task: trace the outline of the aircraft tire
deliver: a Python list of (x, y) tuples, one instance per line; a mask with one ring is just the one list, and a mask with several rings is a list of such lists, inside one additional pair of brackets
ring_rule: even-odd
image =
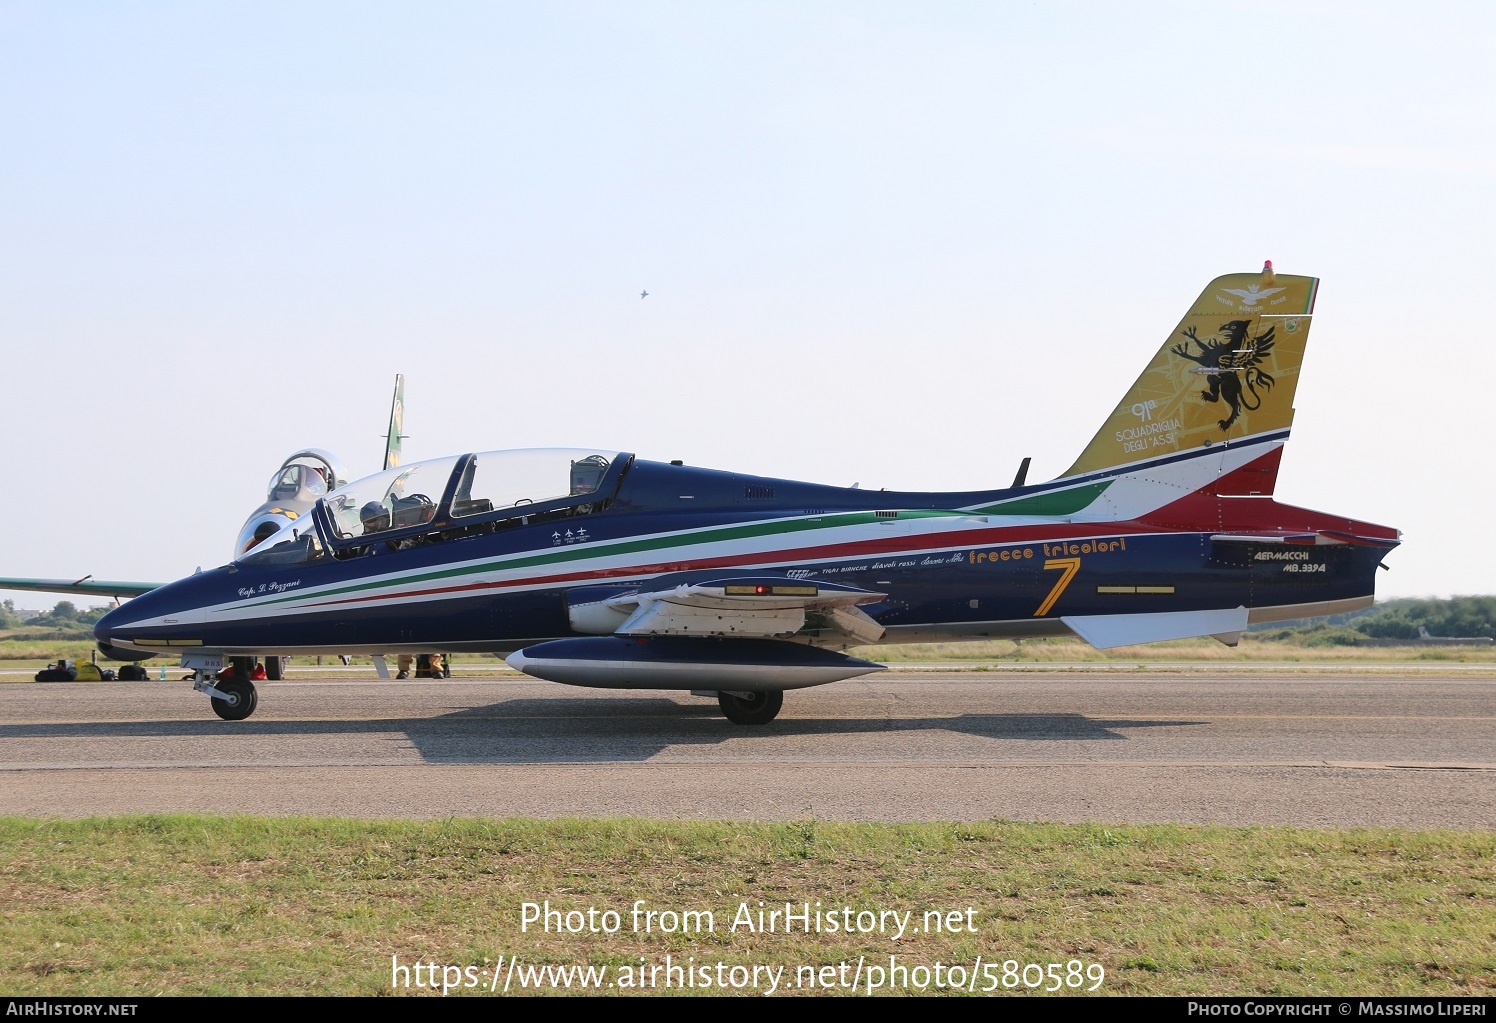
[(232, 699), (226, 700), (215, 697), (210, 698), (213, 710), (221, 719), (233, 721), (242, 720), (250, 716), (257, 707), (257, 693), (254, 686), (249, 681), (237, 678), (230, 678), (216, 682), (214, 686), (229, 695)]
[(267, 681), (281, 681), (283, 678), (283, 662), (281, 656), (267, 656), (264, 660)]
[(718, 696), (720, 709), (731, 722), (741, 725), (759, 725), (766, 724), (773, 720), (782, 708), (783, 700), (783, 691), (754, 692), (748, 700), (726, 692), (719, 692)]

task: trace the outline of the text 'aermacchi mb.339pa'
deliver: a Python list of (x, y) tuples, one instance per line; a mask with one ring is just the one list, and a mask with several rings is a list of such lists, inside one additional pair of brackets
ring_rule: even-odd
[(1250, 623), (1340, 613), (1372, 603), (1375, 570), (1400, 538), (1396, 529), (1280, 504), (1273, 493), (1315, 299), (1317, 279), (1275, 274), (1270, 264), (1261, 272), (1223, 276), (1205, 289), (1070, 469), (1050, 483), (1027, 484), (1025, 467), (1008, 488), (947, 493), (867, 491), (647, 461), (617, 450), (540, 449), (470, 453), (398, 466), (327, 493), (312, 510), (228, 565), (150, 591), (104, 616), (95, 631), (102, 650), (110, 656), (180, 655), (221, 717), (240, 720), (254, 711), (258, 695), (246, 678), (210, 679), (224, 657), (280, 652), (508, 651), (511, 666), (541, 679), (596, 688), (688, 690), (717, 697), (727, 718), (746, 725), (768, 723), (780, 710), (784, 691), (857, 676), (882, 667), (843, 651), (873, 643), (1077, 635), (1100, 648), (1206, 635), (1233, 644)]

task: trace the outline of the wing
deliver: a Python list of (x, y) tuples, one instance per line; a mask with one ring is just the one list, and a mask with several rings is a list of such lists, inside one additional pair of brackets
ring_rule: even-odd
[(164, 583), (94, 580), (90, 575), (78, 580), (23, 578), (0, 578), (0, 590), (17, 590), (114, 597), (118, 598), (138, 596), (164, 585)]
[(885, 600), (885, 594), (820, 580), (754, 576), (717, 579), (651, 592), (623, 592), (592, 589), (575, 590), (568, 595), (569, 613), (573, 630), (596, 635), (609, 633), (627, 636), (660, 636), (667, 635), (771, 639), (799, 636), (847, 644), (875, 643), (883, 637), (885, 629), (858, 606)]

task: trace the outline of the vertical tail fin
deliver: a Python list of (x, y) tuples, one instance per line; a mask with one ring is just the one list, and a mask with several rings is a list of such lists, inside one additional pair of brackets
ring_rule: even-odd
[[(1294, 395), (1318, 285), (1317, 278), (1275, 274), (1269, 261), (1260, 274), (1234, 274), (1217, 278), (1207, 286), (1073, 465), (1061, 478), (1106, 472), (1201, 448), (1276, 440), (1280, 445), (1292, 423)], [(1265, 453), (1254, 493), (1271, 493), (1276, 472), (1277, 444)]]

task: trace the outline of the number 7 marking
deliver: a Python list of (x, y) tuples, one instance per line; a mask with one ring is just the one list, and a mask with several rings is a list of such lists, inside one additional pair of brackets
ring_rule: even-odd
[(1062, 569), (1063, 573), (1043, 602), (1034, 613), (1035, 617), (1043, 616), (1048, 613), (1077, 573), (1081, 565), (1081, 558), (1072, 558), (1050, 559), (1045, 561), (1044, 570)]

